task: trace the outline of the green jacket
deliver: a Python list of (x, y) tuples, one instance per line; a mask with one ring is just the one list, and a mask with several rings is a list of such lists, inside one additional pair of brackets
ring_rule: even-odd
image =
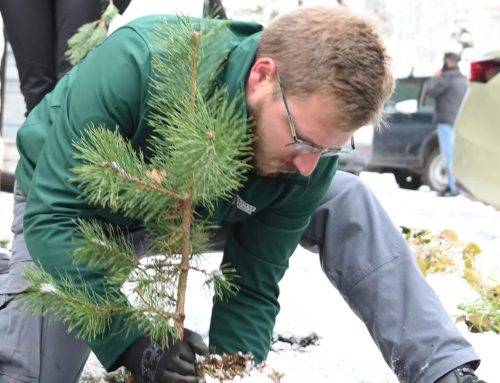
[[(130, 139), (134, 147), (148, 155), (146, 142), (152, 131), (147, 122), (151, 69), (151, 53), (154, 48), (151, 33), (160, 17), (148, 16), (137, 20), (121, 28), (109, 36), (102, 45), (91, 52), (86, 59), (70, 71), (30, 114), (18, 133), (17, 143), (21, 158), (16, 171), (18, 184), (28, 198), (24, 221), (26, 242), (32, 258), (56, 277), (61, 273), (68, 273), (77, 279), (81, 277), (90, 282), (96, 291), (102, 292), (103, 275), (90, 268), (74, 268), (71, 255), (74, 248), (74, 217), (95, 218), (119, 225), (132, 227), (138, 224), (122, 216), (86, 204), (75, 185), (68, 180), (75, 177), (71, 171), (78, 163), (74, 158), (72, 142), (80, 137), (81, 132), (89, 123), (102, 124), (111, 129), (119, 127), (121, 134)], [(336, 169), (336, 158), (322, 159), (312, 176), (307, 178), (297, 175), (286, 175), (276, 178), (262, 178), (251, 172), (244, 186), (231, 201), (220, 201), (215, 212), (215, 224), (229, 224), (229, 232), (224, 251), (224, 260), (236, 268), (239, 275), (240, 292), (226, 303), (214, 302), (210, 332), (210, 347), (217, 352), (251, 351), (257, 360), (264, 360), (269, 350), (275, 318), (279, 310), (278, 298), (279, 292), (278, 283), (288, 267), (288, 262), (310, 220), (310, 216), (327, 190)], [(255, 57), (262, 27), (253, 23), (231, 22), (226, 40), (220, 42), (221, 54), (230, 54), (218, 81), (228, 85), (230, 98), (238, 92), (243, 95), (247, 76)], [(116, 317), (106, 335), (89, 343), (105, 368), (109, 369), (118, 357), (141, 334), (124, 330), (123, 319)], [(246, 106), (241, 104), (241, 112), (246, 115)]]

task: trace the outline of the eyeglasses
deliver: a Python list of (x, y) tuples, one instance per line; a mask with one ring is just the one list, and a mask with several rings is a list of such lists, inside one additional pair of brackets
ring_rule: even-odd
[(312, 143), (306, 141), (298, 137), (294, 121), (288, 106), (286, 95), (278, 71), (276, 71), (278, 85), (279, 85), (284, 103), (291, 132), (294, 141), (286, 145), (286, 147), (291, 149), (299, 154), (315, 154), (319, 153), (321, 157), (328, 157), (337, 156), (342, 153), (346, 153), (355, 150), (354, 138), (351, 135), (350, 148), (340, 147), (342, 148), (328, 148), (320, 147)]

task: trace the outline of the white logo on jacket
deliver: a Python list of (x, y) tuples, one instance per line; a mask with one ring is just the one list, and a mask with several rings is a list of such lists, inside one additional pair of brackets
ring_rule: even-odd
[(256, 208), (256, 207), (251, 205), (243, 200), (238, 194), (236, 197), (236, 207), (249, 215), (250, 215), (255, 212)]

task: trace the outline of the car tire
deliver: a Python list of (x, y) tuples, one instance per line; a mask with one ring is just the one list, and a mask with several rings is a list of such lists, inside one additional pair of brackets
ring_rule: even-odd
[(424, 171), (422, 175), (422, 179), (424, 184), (428, 185), (431, 189), (439, 192), (445, 190), (447, 186), (447, 177), (445, 167), (441, 157), (439, 147), (436, 147), (430, 151), (425, 160), (425, 164)]
[(421, 177), (417, 174), (402, 170), (394, 170), (393, 173), (396, 181), (400, 188), (415, 190), (421, 186), (422, 182)]

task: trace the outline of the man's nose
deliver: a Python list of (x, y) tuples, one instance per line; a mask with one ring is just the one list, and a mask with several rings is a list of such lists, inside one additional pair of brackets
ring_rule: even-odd
[(304, 176), (309, 176), (313, 172), (317, 165), (320, 158), (320, 153), (311, 153), (309, 154), (298, 154), (293, 158), (293, 162), (299, 173)]

